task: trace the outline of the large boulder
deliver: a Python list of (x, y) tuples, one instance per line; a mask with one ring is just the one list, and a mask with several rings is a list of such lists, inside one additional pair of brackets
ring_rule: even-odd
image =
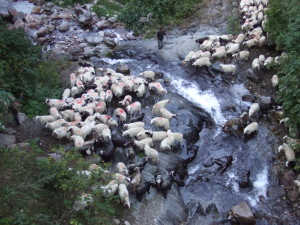
[(0, 146), (2, 146), (7, 147), (12, 145), (16, 143), (16, 137), (13, 135), (6, 134), (0, 133)]
[(96, 24), (97, 28), (100, 29), (104, 29), (109, 27), (109, 23), (105, 20), (100, 20), (102, 21), (98, 21)]
[(38, 37), (42, 37), (46, 36), (49, 32), (48, 27), (42, 27), (36, 32), (37, 36)]
[(78, 19), (79, 23), (83, 26), (89, 26), (91, 25), (93, 21), (93, 17), (92, 13), (87, 11), (88, 12), (83, 13), (85, 14), (80, 15)]
[(259, 83), (261, 81), (261, 77), (260, 79), (254, 72), (252, 68), (250, 68), (244, 72), (248, 80), (252, 81), (250, 82)]
[(103, 40), (105, 44), (109, 47), (113, 48), (117, 46), (117, 44), (114, 39), (109, 37), (105, 37)]
[(117, 63), (116, 70), (117, 72), (125, 74), (129, 74), (130, 73), (130, 69), (129, 68), (126, 64), (120, 63), (118, 65)]
[(247, 225), (251, 225), (255, 224), (255, 218), (250, 208), (247, 203), (243, 201), (239, 204), (234, 206), (232, 209), (233, 216), (238, 223), (240, 224)]
[(13, 21), (15, 21), (19, 19), (23, 19), (26, 14), (31, 14), (32, 11), (35, 6), (31, 3), (27, 1), (17, 1), (19, 2), (14, 2), (10, 4), (8, 11), (12, 16), (13, 17)]

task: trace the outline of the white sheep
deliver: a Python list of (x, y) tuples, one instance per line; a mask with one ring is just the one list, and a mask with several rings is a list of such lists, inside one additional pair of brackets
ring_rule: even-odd
[(159, 142), (163, 140), (168, 137), (168, 135), (166, 131), (155, 131), (153, 132), (152, 132), (151, 136), (154, 142)]
[(73, 73), (71, 73), (70, 76), (70, 84), (72, 88), (75, 84), (76, 82), (76, 75)]
[(253, 103), (250, 108), (248, 113), (249, 117), (253, 117), (254, 115), (260, 111), (260, 105), (257, 103)]
[(55, 121), (54, 121), (50, 123), (48, 123), (44, 126), (47, 128), (51, 130), (52, 131), (58, 128), (63, 126), (63, 125), (66, 121), (64, 119), (60, 119)]
[(73, 207), (74, 211), (80, 211), (87, 207), (88, 205), (92, 204), (94, 200), (93, 199), (91, 194), (82, 194), (78, 200), (76, 200)]
[(265, 45), (266, 41), (266, 36), (261, 36), (258, 41), (258, 46), (261, 47)]
[(129, 175), (128, 174), (128, 170), (124, 163), (122, 162), (118, 162), (116, 166), (117, 172), (125, 176)]
[(46, 99), (46, 104), (50, 107), (54, 107), (58, 109), (59, 110), (63, 108), (63, 106), (67, 103), (63, 100), (57, 99)]
[(94, 125), (93, 124), (89, 124), (87, 125), (83, 125), (85, 126), (81, 127), (81, 129), (83, 133), (83, 139), (85, 140), (87, 136), (91, 134), (94, 127)]
[(148, 138), (143, 139), (139, 141), (138, 140), (134, 140), (134, 146), (138, 147), (139, 150), (144, 150), (146, 144), (150, 146), (151, 147), (153, 147), (153, 142), (152, 138), (148, 137)]
[(79, 148), (83, 147), (84, 143), (84, 140), (81, 136), (73, 135), (69, 138), (71, 138), (72, 141), (73, 139), (74, 145), (75, 148)]
[(40, 125), (41, 124), (43, 126), (44, 126), (48, 123), (54, 122), (55, 120), (54, 116), (50, 115), (45, 115), (43, 116), (36, 116), (36, 121), (38, 121)]
[(154, 91), (154, 93), (158, 94), (159, 95), (167, 94), (167, 90), (163, 88), (163, 86), (158, 82), (151, 82), (150, 84), (149, 82), (148, 88), (149, 86), (149, 90)]
[(118, 84), (112, 84), (111, 89), (112, 92), (114, 96), (117, 96), (115, 97), (119, 98), (123, 95), (124, 91), (123, 87)]
[(230, 43), (226, 45), (226, 50), (227, 54), (231, 54), (231, 55), (239, 51), (239, 48), (240, 44), (234, 43), (236, 44), (232, 43)]
[(55, 120), (61, 119), (62, 118), (60, 114), (57, 109), (58, 108), (52, 107), (51, 107), (49, 111), (51, 116), (52, 116), (56, 119)]
[(60, 127), (56, 129), (53, 130), (52, 135), (53, 136), (58, 139), (61, 139), (65, 137), (68, 139), (71, 137), (69, 136), (71, 136), (69, 132), (66, 131), (68, 131), (68, 127), (64, 126)]
[(247, 46), (247, 48), (249, 48), (253, 47), (258, 46), (258, 39), (254, 38), (243, 42), (243, 45)]
[(156, 165), (158, 165), (159, 161), (159, 155), (158, 151), (152, 148), (147, 144), (146, 144), (144, 149), (146, 157), (147, 156), (150, 160), (151, 158), (152, 163)]
[(245, 39), (247, 37), (243, 34), (239, 34), (235, 40), (233, 42), (237, 44), (241, 44)]
[(224, 46), (219, 46), (221, 47), (216, 48), (214, 53), (212, 54), (212, 58), (216, 58), (220, 59), (222, 58), (226, 58), (227, 54), (226, 50)]
[(258, 58), (255, 58), (252, 63), (252, 69), (255, 70), (259, 70), (260, 68), (260, 62)]
[(211, 62), (210, 61), (207, 57), (202, 57), (204, 58), (200, 58), (195, 61), (195, 62), (191, 65), (200, 67), (204, 66), (208, 66), (207, 67), (211, 66)]
[(101, 186), (101, 189), (103, 189), (104, 194), (108, 196), (112, 196), (113, 195), (117, 192), (119, 184), (118, 183), (116, 180), (111, 180), (107, 185), (103, 186)]
[(127, 185), (121, 184), (118, 186), (118, 192), (121, 200), (123, 204), (124, 202), (124, 206), (128, 206), (126, 207), (130, 208), (130, 206), (129, 193), (126, 186)]
[(147, 79), (154, 80), (155, 80), (155, 72), (151, 71), (145, 71), (141, 73), (140, 72), (139, 77), (143, 77)]
[(245, 51), (241, 51), (237, 53), (232, 55), (232, 57), (237, 59), (240, 60), (248, 60), (249, 58), (249, 56), (250, 54), (248, 50), (243, 50)]
[(99, 101), (96, 106), (95, 108), (95, 112), (97, 112), (101, 114), (102, 113), (106, 112), (107, 109), (106, 102), (102, 101)]
[(62, 95), (62, 99), (65, 100), (71, 96), (71, 91), (68, 87), (67, 89), (65, 89)]
[(69, 94), (73, 97), (75, 97), (75, 94), (76, 96), (79, 92), (79, 89), (78, 88), (74, 86), (74, 87), (71, 88), (71, 94)]
[(134, 115), (132, 114), (139, 112), (140, 114), (141, 110), (141, 103), (139, 102), (135, 102), (131, 104), (126, 107), (126, 110), (129, 115)]
[(135, 128), (131, 128), (123, 132), (123, 136), (128, 136), (132, 138), (136, 136), (137, 136), (138, 133), (144, 130), (144, 128), (142, 127), (133, 127)]
[(265, 60), (264, 65), (266, 67), (267, 67), (273, 63), (274, 62), (274, 58), (273, 57), (269, 57)]
[(101, 134), (103, 138), (103, 139), (107, 144), (111, 139), (111, 130), (109, 128), (105, 128), (105, 130), (104, 128)]
[(140, 127), (144, 128), (145, 125), (144, 122), (141, 122), (139, 121), (137, 122), (126, 124), (122, 127), (124, 127), (124, 129), (128, 129), (136, 127)]
[(105, 101), (106, 103), (110, 103), (111, 102), (113, 98), (113, 94), (111, 90), (106, 90), (105, 95)]
[(123, 175), (119, 173), (115, 173), (114, 175), (113, 173), (113, 177), (119, 184), (123, 184), (127, 186), (129, 185), (131, 180), (130, 178)]
[(285, 143), (282, 144), (282, 145), (278, 147), (278, 152), (281, 153), (279, 152), (284, 151), (287, 162), (286, 160), (286, 166), (288, 167), (290, 163), (295, 162), (296, 158), (295, 156), (295, 152), (291, 149), (289, 145)]
[(66, 110), (65, 110), (61, 112), (62, 116), (63, 119), (67, 121), (74, 121), (75, 119), (75, 111), (70, 109)]
[(165, 108), (161, 108), (160, 111), (160, 116), (169, 120), (174, 119), (172, 118), (177, 118), (176, 114), (173, 114)]
[(109, 129), (109, 126), (108, 125), (103, 123), (98, 123), (100, 124), (97, 124), (94, 126), (93, 131), (97, 132), (98, 136), (101, 136), (104, 129)]
[(158, 127), (160, 127), (166, 130), (168, 130), (170, 127), (169, 120), (165, 118), (161, 117), (156, 117), (152, 119), (150, 123), (156, 127), (160, 128)]
[(143, 97), (146, 93), (147, 89), (145, 84), (143, 83), (140, 85), (139, 86), (135, 91), (135, 92), (138, 98), (139, 97)]
[(190, 62), (192, 57), (195, 53), (194, 51), (190, 51), (186, 57), (185, 56), (184, 62)]
[(135, 173), (130, 183), (130, 185), (132, 189), (132, 190), (135, 194), (137, 188), (141, 182), (142, 178), (141, 171), (140, 173), (140, 169), (139, 167), (135, 167), (134, 169)]
[(160, 109), (165, 107), (170, 101), (169, 99), (165, 100), (160, 101), (153, 105), (152, 112), (154, 115), (160, 115)]
[(152, 133), (152, 131), (148, 130), (143, 130), (136, 135), (137, 140), (142, 140), (148, 137), (151, 137)]
[(166, 150), (170, 150), (175, 143), (175, 138), (173, 136), (169, 136), (164, 139), (162, 141), (160, 145), (160, 150), (164, 151)]
[(249, 136), (253, 134), (258, 132), (258, 123), (256, 122), (252, 122), (252, 123), (248, 125), (248, 126), (244, 128), (244, 132), (243, 132), (245, 136)]
[(126, 95), (123, 100), (118, 103), (125, 107), (132, 103), (132, 96), (130, 95)]
[(116, 117), (120, 120), (118, 121), (125, 122), (127, 120), (127, 116), (126, 112), (122, 109), (121, 108), (117, 108), (115, 111)]
[(219, 66), (222, 72), (226, 73), (230, 73), (235, 74), (236, 72), (236, 66), (233, 64), (220, 64)]
[(271, 80), (272, 85), (274, 88), (278, 86), (279, 80), (279, 79), (278, 75), (273, 75), (271, 79)]
[(173, 137), (175, 141), (179, 142), (183, 142), (183, 134), (179, 132), (172, 132), (170, 129), (169, 131), (168, 129), (167, 134), (169, 137)]
[(72, 135), (81, 136), (83, 139), (83, 133), (81, 129), (82, 128), (80, 128), (76, 126), (72, 126), (68, 127), (67, 133), (68, 132)]

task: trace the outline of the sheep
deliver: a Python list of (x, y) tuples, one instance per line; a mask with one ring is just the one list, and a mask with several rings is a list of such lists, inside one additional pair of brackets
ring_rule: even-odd
[(257, 122), (253, 122), (250, 124), (245, 128), (244, 127), (244, 132), (243, 132), (245, 137), (249, 136), (258, 132), (258, 124)]
[(139, 116), (133, 117), (129, 120), (129, 123), (134, 123), (135, 122), (142, 121), (145, 115), (145, 113), (141, 113)]
[(255, 58), (252, 63), (252, 69), (255, 70), (259, 70), (260, 68), (260, 62), (258, 58)]
[(113, 177), (119, 184), (123, 184), (127, 186), (130, 184), (131, 180), (130, 178), (119, 173), (115, 173), (114, 175), (113, 173)]
[(260, 111), (260, 105), (257, 103), (253, 103), (255, 104), (252, 104), (250, 108), (248, 113), (250, 118), (251, 117), (253, 116)]
[(271, 81), (273, 88), (276, 88), (278, 86), (279, 80), (278, 75), (273, 75), (271, 79)]
[(230, 73), (235, 74), (236, 72), (236, 66), (233, 64), (220, 64), (219, 66), (222, 72), (226, 73)]
[(151, 136), (152, 131), (148, 130), (143, 130), (136, 135), (137, 140), (142, 140), (148, 137), (152, 137)]
[(173, 136), (169, 136), (167, 137), (161, 141), (160, 148), (160, 150), (164, 151), (167, 150), (171, 150), (172, 146), (174, 146), (175, 142), (175, 138)]
[(69, 94), (73, 97), (74, 97), (79, 94), (79, 89), (78, 88), (74, 86), (74, 87), (71, 88), (71, 94)]
[(101, 186), (101, 189), (103, 189), (104, 194), (108, 196), (112, 196), (113, 195), (117, 192), (119, 184), (118, 183), (116, 180), (111, 180), (107, 185), (103, 186)]
[(129, 141), (125, 138), (124, 138), (121, 136), (117, 135), (113, 135), (112, 138), (112, 140), (111, 140), (114, 146), (117, 147), (123, 147), (123, 148), (127, 147), (133, 143), (132, 139), (131, 141)]
[(117, 172), (125, 176), (128, 176), (129, 172), (128, 174), (128, 169), (127, 168), (123, 162), (118, 162), (116, 166)]
[(100, 103), (99, 101), (95, 108), (95, 112), (97, 112), (101, 114), (102, 113), (106, 112), (107, 109), (106, 104), (104, 101), (100, 101)]
[(149, 194), (150, 194), (150, 189), (152, 185), (153, 184), (147, 181), (144, 182), (140, 185), (138, 187), (136, 191), (136, 197), (139, 202), (141, 202), (141, 201), (143, 197), (146, 192)]
[(72, 88), (75, 84), (76, 82), (76, 75), (73, 73), (71, 73), (70, 76), (70, 84)]
[(198, 59), (202, 57), (201, 56), (203, 52), (204, 51), (200, 50), (196, 52), (191, 56), (191, 60), (193, 60), (193, 61)]
[(64, 100), (54, 99), (46, 99), (46, 104), (50, 107), (54, 107), (58, 109), (58, 110), (62, 109), (66, 102)]
[(255, 38), (248, 40), (243, 42), (243, 45), (247, 47), (248, 48), (254, 47), (258, 45), (258, 40)]
[(161, 84), (158, 82), (150, 82), (148, 86), (150, 91), (154, 91), (152, 92), (159, 95), (167, 94), (167, 90), (163, 88)]
[(85, 125), (82, 127), (81, 128), (83, 135), (83, 139), (86, 139), (87, 136), (91, 134), (93, 129), (94, 125), (90, 124), (86, 125)]
[(239, 51), (239, 44), (236, 44), (230, 43), (226, 46), (225, 50), (226, 49), (227, 54), (231, 54), (231, 55)]
[[(283, 140), (287, 142), (287, 144), (289, 144), (292, 148), (296, 146), (293, 145), (299, 145), (300, 143), (300, 139), (296, 139), (286, 136), (285, 137), (284, 135)], [(290, 118), (285, 118), (288, 119)]]
[(143, 97), (145, 94), (147, 90), (146, 85), (143, 83), (140, 85), (139, 86), (134, 92), (136, 93), (137, 97)]
[(174, 171), (172, 171), (168, 174), (170, 175), (164, 180), (163, 181), (161, 185), (160, 185), (158, 190), (163, 193), (164, 198), (168, 197), (167, 196), (168, 191), (171, 189), (174, 177)]
[(144, 122), (139, 122), (141, 121), (137, 122), (126, 124), (122, 127), (125, 129), (128, 129), (136, 127), (143, 127), (143, 129), (145, 125)]
[(282, 145), (278, 147), (278, 152), (284, 151), (287, 162), (286, 160), (286, 166), (289, 167), (294, 167), (295, 165), (295, 159), (296, 161), (295, 153), (290, 147), (288, 144), (284, 143)]
[(161, 108), (160, 111), (160, 116), (169, 120), (174, 119), (172, 118), (177, 118), (177, 115), (175, 114), (173, 114), (170, 112), (165, 108)]
[(106, 124), (110, 127), (114, 126), (118, 126), (118, 124), (113, 118), (108, 115), (100, 115), (99, 118), (100, 122)]
[(52, 135), (53, 136), (58, 139), (60, 140), (61, 139), (65, 137), (68, 139), (69, 139), (71, 135), (69, 133), (68, 131), (67, 133), (68, 127), (64, 126), (53, 130)]
[(142, 77), (147, 79), (154, 80), (155, 80), (155, 72), (151, 71), (145, 71), (141, 73), (140, 72), (139, 77)]
[(270, 0), (261, 0), (262, 4), (265, 6), (267, 6), (269, 1)]
[(83, 137), (83, 133), (82, 129), (76, 126), (70, 126), (69, 128), (68, 126), (67, 132), (68, 132), (72, 135), (81, 136), (83, 139), (84, 135)]
[(167, 133), (168, 137), (173, 137), (175, 141), (180, 142), (184, 141), (183, 140), (183, 134), (178, 132), (175, 133), (170, 130), (168, 130)]
[(170, 101), (169, 99), (165, 100), (160, 101), (153, 105), (152, 113), (155, 115), (160, 115), (160, 109), (165, 107)]
[(135, 128), (131, 128), (125, 131), (124, 131), (122, 136), (128, 136), (132, 138), (136, 136), (137, 136), (138, 133), (144, 130), (144, 128), (142, 127), (133, 127)]
[(130, 183), (130, 185), (132, 188), (133, 192), (136, 192), (137, 187), (138, 187), (141, 182), (141, 176), (140, 169), (141, 168), (137, 167), (133, 169), (135, 170), (134, 171), (135, 173)]
[(146, 138), (142, 140), (139, 141), (135, 140), (133, 142), (135, 147), (136, 147), (140, 150), (144, 150), (146, 144), (151, 147), (153, 147), (153, 142), (152, 138), (148, 137), (149, 138)]
[(128, 206), (126, 207), (130, 208), (130, 204), (129, 195), (127, 188), (124, 184), (120, 184), (118, 187), (118, 191), (120, 198), (122, 202), (123, 204), (124, 202), (124, 206)]
[(76, 200), (73, 207), (74, 211), (78, 211), (77, 212), (82, 210), (88, 206), (88, 205), (92, 204), (94, 200), (93, 199), (91, 194), (82, 194), (79, 199), (80, 200)]
[(104, 130), (103, 128), (102, 135), (103, 140), (107, 143), (111, 140), (111, 132), (109, 128), (105, 128)]
[(109, 104), (112, 100), (113, 98), (113, 94), (111, 90), (106, 90), (105, 95), (105, 102)]
[(241, 51), (237, 53), (232, 55), (232, 57), (237, 59), (240, 60), (247, 60), (249, 59), (249, 55), (250, 55), (248, 50), (243, 50), (245, 51)]
[(122, 87), (117, 84), (112, 84), (111, 89), (112, 92), (114, 96), (117, 96), (115, 97), (119, 98), (123, 95), (124, 91)]
[(71, 91), (68, 87), (67, 89), (65, 89), (62, 95), (62, 100), (65, 100), (71, 96)]
[(211, 50), (213, 42), (213, 40), (206, 40), (201, 44), (200, 48), (201, 50), (206, 51), (206, 50), (209, 51)]
[(235, 40), (233, 42), (237, 44), (241, 44), (245, 39), (247, 37), (243, 34), (239, 34)]
[(169, 120), (165, 118), (161, 117), (154, 117), (156, 118), (152, 119), (150, 123), (156, 127), (160, 128), (158, 127), (160, 127), (166, 130), (168, 130), (170, 127)]
[(159, 142), (163, 140), (168, 137), (168, 135), (166, 131), (155, 131), (151, 133), (150, 136), (153, 140), (155, 142)]
[(55, 120), (55, 118), (51, 115), (45, 115), (43, 116), (36, 116), (36, 121), (39, 122), (40, 125), (44, 126), (48, 123), (54, 122)]
[(115, 111), (116, 116), (119, 120), (119, 121), (123, 123), (124, 122), (127, 120), (127, 116), (126, 112), (122, 109), (121, 108), (117, 108)]
[(130, 163), (133, 162), (134, 158), (135, 160), (135, 152), (132, 146), (129, 146), (125, 148), (126, 152), (126, 156), (130, 161)]
[(134, 113), (141, 112), (141, 103), (139, 102), (135, 102), (131, 104), (126, 107), (126, 110), (128, 114), (132, 116)]
[(60, 114), (57, 109), (58, 108), (52, 107), (51, 107), (49, 111), (51, 116), (53, 116), (55, 120), (57, 120), (62, 118)]
[(267, 67), (271, 65), (274, 61), (274, 58), (273, 57), (269, 57), (265, 60), (264, 65), (266, 67)]
[(58, 128), (63, 126), (63, 123), (67, 122), (63, 119), (59, 119), (59, 120), (54, 121), (50, 123), (48, 123), (44, 126), (47, 128), (51, 130), (52, 131)]
[(81, 136), (73, 135), (70, 137), (72, 139), (74, 143), (74, 147), (76, 148), (80, 148), (83, 147), (84, 143), (84, 141), (82, 137)]
[(208, 66), (207, 67), (211, 66), (211, 63), (207, 57), (202, 57), (204, 58), (200, 58), (195, 61), (195, 62), (191, 65), (200, 67), (204, 66)]
[(146, 144), (144, 148), (145, 154), (150, 160), (151, 158), (152, 163), (156, 165), (158, 165), (159, 161), (159, 155), (158, 151), (152, 148), (147, 144)]
[(192, 57), (195, 53), (194, 51), (190, 51), (187, 55), (184, 60), (184, 62), (190, 62)]
[(226, 58), (227, 54), (226, 50), (224, 46), (219, 46), (221, 47), (216, 48), (214, 53), (212, 54), (212, 58), (216, 58), (220, 59), (222, 58)]
[(100, 150), (99, 154), (101, 157), (101, 158), (104, 162), (108, 162), (114, 159), (115, 152), (115, 148), (114, 145), (111, 145), (108, 150), (104, 152), (103, 150)]
[(82, 82), (83, 81), (81, 81), (77, 79), (75, 84), (79, 91), (80, 92), (84, 90), (84, 86)]
[(130, 95), (126, 95), (123, 100), (118, 103), (125, 107), (132, 103), (132, 96)]

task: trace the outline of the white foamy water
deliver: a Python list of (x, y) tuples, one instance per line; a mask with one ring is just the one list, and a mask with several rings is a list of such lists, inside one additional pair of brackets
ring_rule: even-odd
[(220, 104), (214, 94), (211, 90), (202, 91), (194, 84), (190, 82), (188, 82), (182, 79), (173, 79), (171, 84), (175, 87), (177, 93), (192, 102), (197, 106), (203, 109), (211, 115), (217, 125), (221, 125), (226, 121), (223, 115), (222, 114)]
[(253, 188), (252, 195), (248, 197), (249, 202), (251, 206), (255, 206), (259, 201), (259, 197), (262, 196), (266, 198), (267, 196), (267, 188), (269, 183), (268, 180), (268, 170), (266, 166), (261, 173), (257, 174), (256, 180), (253, 183)]
[(101, 62), (102, 61), (109, 64), (113, 65), (119, 63), (125, 63), (130, 62), (135, 60), (129, 59), (117, 59), (105, 58), (101, 58)]

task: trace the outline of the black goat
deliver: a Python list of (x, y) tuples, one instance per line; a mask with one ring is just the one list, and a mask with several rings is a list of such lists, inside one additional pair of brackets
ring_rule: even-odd
[(138, 122), (138, 121), (142, 121), (145, 115), (145, 113), (142, 113), (138, 116), (134, 117), (129, 120), (129, 123)]
[(158, 191), (161, 192), (163, 195), (165, 199), (167, 196), (168, 191), (171, 189), (174, 177), (174, 171), (172, 171), (168, 174), (170, 175), (162, 182), (163, 183), (159, 186)]
[(118, 135), (113, 135), (111, 140), (112, 140), (113, 145), (116, 147), (127, 147), (131, 145), (133, 141), (127, 139)]
[(108, 162), (114, 159), (115, 151), (115, 146), (112, 144), (111, 143), (107, 151), (100, 150), (99, 154), (104, 162)]
[(137, 167), (141, 168), (140, 169), (140, 171), (141, 173), (148, 161), (148, 157), (144, 157), (142, 161), (138, 163), (135, 164), (131, 164), (127, 166), (127, 168), (129, 172), (130, 176), (131, 175), (134, 173), (134, 169)]
[(90, 117), (90, 113), (86, 111), (84, 111), (80, 112), (80, 113), (82, 120), (82, 121), (86, 121), (85, 120), (89, 115)]
[(150, 189), (152, 185), (153, 187), (153, 183), (151, 183), (147, 181), (144, 182), (138, 186), (136, 193), (136, 197), (139, 202), (141, 202), (141, 201), (143, 197), (146, 192), (149, 194), (150, 194)]

